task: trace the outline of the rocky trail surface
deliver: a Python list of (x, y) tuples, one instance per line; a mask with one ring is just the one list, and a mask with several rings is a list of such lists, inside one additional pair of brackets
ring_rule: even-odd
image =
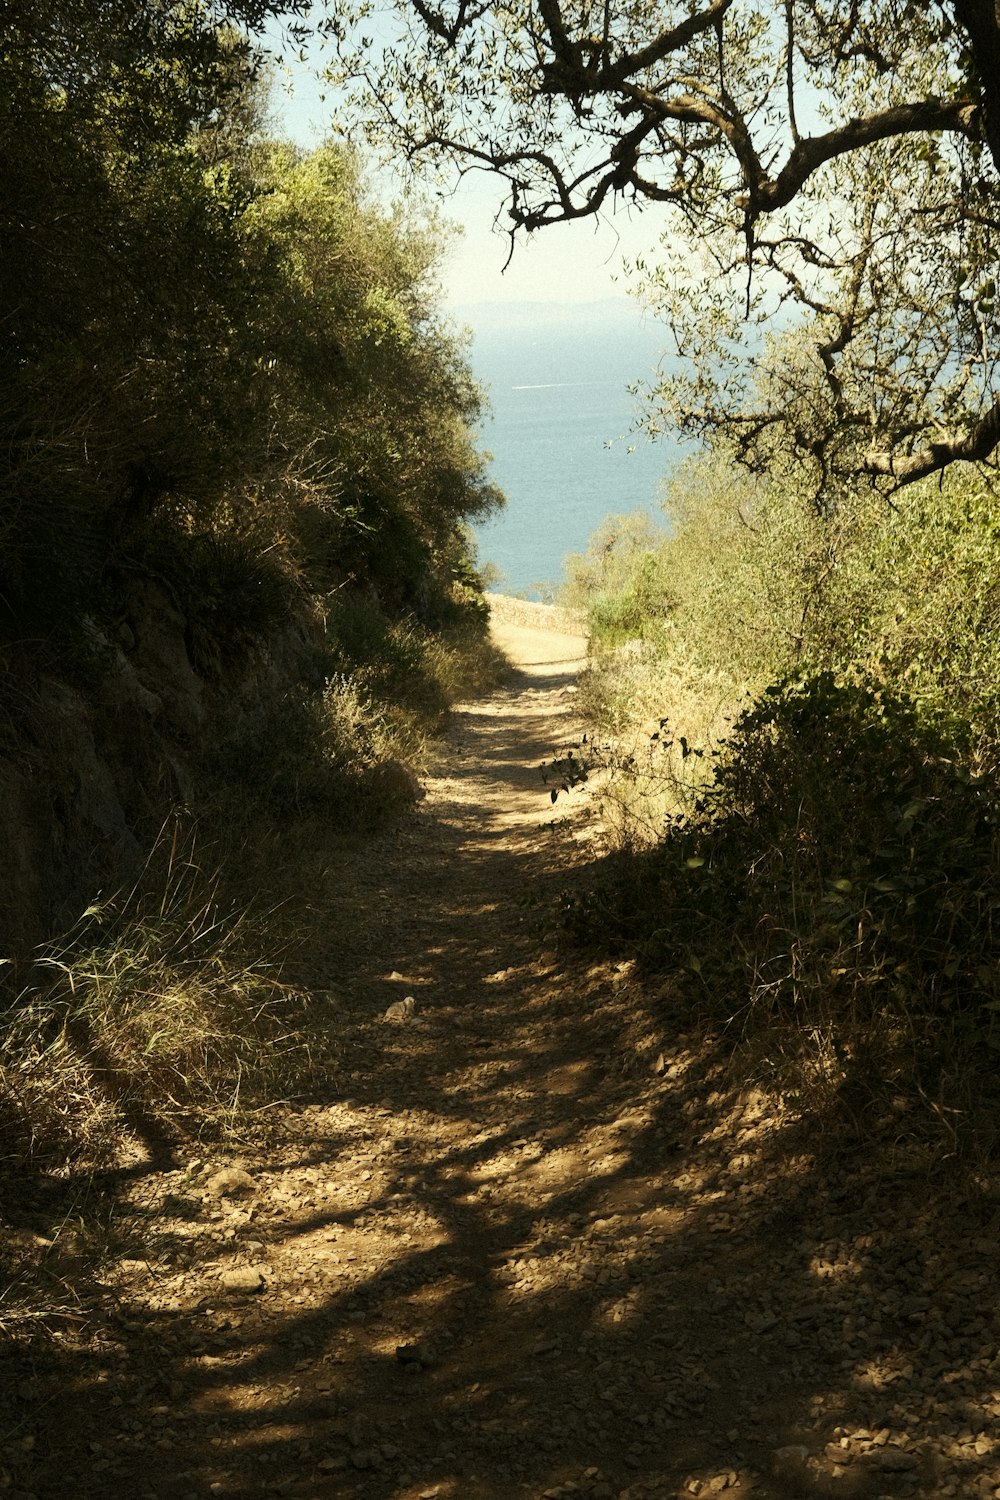
[(342, 1041), (326, 1095), (286, 1108), (258, 1146), (138, 1177), (126, 1191), (100, 1281), (38, 1340), (0, 1339), (0, 1492), (13, 1497), (121, 1497), (126, 1500), (288, 1496), (327, 1500), (513, 1500), (517, 1497), (867, 1497), (1000, 1496), (1000, 1252), (990, 1207), (930, 1193), (900, 1152), (826, 1148), (795, 1113), (728, 1081), (710, 1044), (670, 1029), (668, 996), (652, 994), (625, 965), (589, 964), (550, 945), (541, 920), (562, 890), (587, 881), (598, 847), (585, 795), (551, 807), (537, 768), (574, 737), (574, 680), (584, 643), (530, 614), (496, 627), (519, 672), (508, 686), (459, 710), (417, 811), (341, 871), (329, 926), (303, 961)]

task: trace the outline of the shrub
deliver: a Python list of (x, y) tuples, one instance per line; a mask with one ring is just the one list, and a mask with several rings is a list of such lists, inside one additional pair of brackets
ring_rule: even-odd
[(916, 1092), (942, 1109), (955, 1102), (941, 1093), (961, 1053), (967, 1083), (1000, 1043), (1000, 943), (992, 918), (1000, 899), (997, 835), (1000, 802), (992, 783), (970, 776), (962, 750), (903, 697), (873, 683), (823, 672), (779, 683), (739, 717), (691, 814), (674, 817), (656, 848), (627, 861), (614, 882), (566, 908), (566, 920), (577, 938), (637, 953), (649, 968), (673, 973), (690, 1004), (758, 1052), (798, 1058), (792, 1089), (802, 1088), (802, 1062), (814, 1070), (822, 1052), (827, 1084), (880, 1096), (888, 1087)]
[(660, 542), (658, 569), (675, 600), (668, 621), (643, 632), (641, 648), (597, 648), (591, 663), (586, 698), (616, 738), (606, 754), (605, 795), (622, 850), (607, 885), (566, 905), (565, 921), (579, 940), (636, 952), (652, 970), (672, 975), (673, 990), (797, 1092), (820, 1080), (829, 1098), (886, 1097), (888, 1089), (925, 1103), (957, 1132), (961, 1108), (981, 1134), (993, 1128), (976, 1099), (992, 1098), (992, 1054), (1000, 1045), (1000, 962), (992, 915), (999, 899), (997, 854), (1000, 657), (998, 646), (1000, 531), (993, 483), (982, 477), (915, 486), (890, 505), (874, 494), (846, 495), (823, 515), (786, 474), (723, 484), (722, 454), (693, 465), (669, 502), (674, 531)]

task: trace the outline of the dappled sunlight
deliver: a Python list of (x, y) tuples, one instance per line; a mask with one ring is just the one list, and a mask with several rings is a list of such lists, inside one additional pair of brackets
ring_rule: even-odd
[[(601, 1500), (724, 1495), (736, 1500), (986, 1495), (1000, 1410), (994, 1234), (951, 1233), (875, 1160), (829, 1158), (793, 1107), (729, 1082), (711, 1041), (673, 1032), (668, 996), (645, 991), (630, 965), (567, 959), (543, 927), (559, 889), (594, 877), (583, 843), (587, 799), (575, 799), (567, 827), (539, 834), (548, 798), (538, 775), (538, 743), (496, 731), (518, 696), (499, 694), (490, 711), (457, 717), (454, 758), (440, 768), (420, 813), (328, 879), (331, 920), (301, 959), (321, 982), (339, 1043), (325, 1091), (285, 1106), (238, 1158), (205, 1144), (184, 1169), (125, 1186), (119, 1220), (127, 1254), (111, 1259), (94, 1314), (8, 1368), (42, 1392), (58, 1389), (73, 1403), (64, 1431), (42, 1418), (46, 1458), (34, 1458), (35, 1494), (57, 1496), (86, 1432), (90, 1494), (124, 1493), (142, 1500), (290, 1495), (306, 1500), (530, 1500), (575, 1494)], [(415, 1004), (394, 1018), (385, 1012), (408, 996)]]

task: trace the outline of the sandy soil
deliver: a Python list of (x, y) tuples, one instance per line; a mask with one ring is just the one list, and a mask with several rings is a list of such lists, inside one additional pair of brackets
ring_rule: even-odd
[(519, 672), (507, 687), (458, 711), (416, 812), (337, 875), (328, 924), (302, 962), (339, 1038), (339, 1062), (322, 1097), (284, 1109), (266, 1141), (240, 1158), (208, 1157), (136, 1181), (98, 1283), (46, 1341), (0, 1343), (0, 1491), (15, 1497), (124, 1497), (139, 1500), (286, 1495), (324, 1500), (506, 1500), (510, 1497), (637, 1497), (990, 1496), (1000, 1493), (1000, 1375), (996, 1217), (915, 1191), (905, 1164), (862, 1149), (828, 1154), (803, 1122), (761, 1094), (728, 1085), (711, 1046), (677, 1031), (664, 993), (642, 986), (627, 964), (590, 964), (560, 951), (546, 930), (561, 891), (592, 879), (599, 841), (584, 789), (552, 807), (539, 768), (574, 739), (574, 680), (585, 643), (518, 617), (496, 627)]

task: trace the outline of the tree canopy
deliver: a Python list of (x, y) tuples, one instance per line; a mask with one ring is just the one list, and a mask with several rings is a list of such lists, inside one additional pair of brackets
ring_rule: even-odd
[[(0, 293), (4, 332), (0, 361), (0, 632), (94, 613), (125, 572), (190, 573), (225, 547), (246, 557), (248, 588), (269, 568), (320, 593), (352, 577), (402, 608), (422, 607), (464, 557), (463, 520), (497, 503), (472, 431), (481, 399), (460, 351), (436, 313), (434, 267), (444, 239), (436, 223), (385, 212), (369, 197), (360, 160), (348, 149), (327, 144), (308, 156), (268, 136), (261, 52), (239, 26), (257, 25), (268, 11), (304, 8), (258, 0), (144, 0), (12, 0), (0, 36)], [(202, 609), (210, 589), (190, 589)]]
[[(823, 477), (850, 469), (897, 487), (961, 459), (984, 460), (1000, 443), (995, 299), (1000, 155), (1000, 23), (993, 0), (880, 0), (868, 5), (817, 0), (517, 0), (513, 2), (396, 0), (396, 33), (380, 48), (368, 34), (370, 6), (330, 16), (326, 26), (338, 39), (342, 70), (374, 139), (445, 170), (490, 169), (507, 181), (510, 233), (606, 212), (616, 204), (659, 205), (681, 267), (654, 275), (650, 285), (674, 321), (680, 346), (697, 357), (687, 393), (671, 387), (672, 419), (691, 431), (725, 429), (752, 461), (765, 435), (791, 415), (792, 436), (812, 450)], [(808, 356), (760, 362), (761, 339), (742, 327), (748, 318), (769, 331), (808, 324)], [(741, 342), (751, 355), (734, 375), (733, 350)], [(700, 259), (700, 278), (689, 274), (693, 253)]]

